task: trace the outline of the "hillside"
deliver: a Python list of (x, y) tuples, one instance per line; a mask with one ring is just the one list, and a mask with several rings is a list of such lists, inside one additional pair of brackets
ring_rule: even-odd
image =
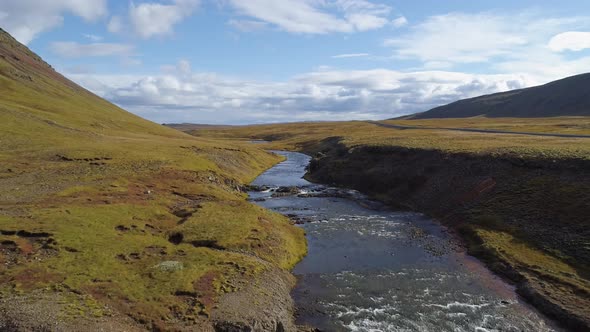
[(505, 117), (526, 118), (572, 116), (590, 116), (590, 73), (566, 78), (540, 86), (481, 96), (462, 100), (424, 112), (405, 117), (405, 119), (457, 118), (484, 116), (490, 118)]
[[(40, 58), (5, 32), (0, 30), (0, 263), (0, 330), (186, 330), (213, 331), (216, 326), (232, 327), (256, 323), (267, 327), (292, 324), (292, 303), (288, 294), (294, 278), (287, 271), (306, 253), (304, 234), (286, 218), (247, 203), (243, 186), (265, 169), (280, 161), (279, 157), (244, 143), (222, 143), (208, 138), (196, 138), (137, 117), (94, 95), (59, 74)], [(272, 303), (281, 303), (265, 311)]]

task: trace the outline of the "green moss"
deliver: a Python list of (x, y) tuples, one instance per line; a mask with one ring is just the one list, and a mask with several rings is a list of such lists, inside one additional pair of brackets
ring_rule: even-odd
[(566, 284), (570, 284), (583, 289), (590, 290), (582, 277), (579, 276), (577, 270), (566, 263), (564, 261), (535, 248), (524, 242), (515, 238), (508, 233), (497, 231), (477, 229), (476, 234), (482, 239), (482, 245), (485, 249), (496, 253), (497, 258), (509, 263), (511, 266), (524, 267), (524, 271), (533, 271), (538, 275), (544, 276), (558, 280)]
[(236, 251), (250, 252), (283, 268), (290, 268), (304, 256), (306, 252), (305, 243), (294, 239), (301, 238), (303, 233), (301, 229), (292, 227), (288, 219), (280, 215), (258, 207), (251, 208), (249, 202), (235, 201), (215, 202), (205, 203), (197, 212), (182, 225), (173, 229), (173, 232), (179, 232), (183, 234), (184, 242)]
[[(145, 310), (160, 315), (168, 315), (168, 305), (184, 306), (182, 300), (173, 294), (207, 293), (209, 291), (198, 287), (211, 287), (216, 295), (237, 290), (226, 281), (235, 278), (253, 278), (266, 268), (254, 257), (246, 253), (251, 252), (282, 267), (291, 267), (304, 251), (305, 245), (299, 230), (294, 228), (280, 216), (271, 214), (259, 208), (242, 201), (234, 201), (239, 208), (221, 212), (212, 209), (204, 212), (203, 217), (216, 219), (220, 224), (202, 224), (191, 229), (185, 226), (181, 229), (187, 232), (187, 242), (199, 233), (226, 246), (227, 250), (197, 247), (189, 243), (173, 244), (166, 239), (167, 230), (178, 230), (170, 220), (174, 217), (158, 205), (148, 206), (120, 204), (84, 207), (80, 206), (64, 206), (59, 208), (39, 210), (32, 218), (48, 232), (56, 243), (57, 255), (45, 258), (35, 264), (35, 272), (32, 279), (23, 277), (32, 273), (26, 265), (7, 271), (5, 277), (11, 278), (18, 289), (25, 291), (46, 287), (56, 282), (82, 293), (87, 293), (102, 301), (113, 302), (128, 301), (142, 305), (142, 312), (133, 314), (145, 314)], [(262, 237), (253, 248), (253, 240), (243, 230), (257, 226), (261, 231), (258, 235)], [(220, 277), (209, 285), (201, 285), (195, 282), (211, 272)], [(159, 268), (163, 262), (178, 262), (175, 269)], [(257, 217), (270, 218), (262, 223)], [(199, 222), (193, 219), (190, 224)], [(238, 253), (242, 248), (245, 253)]]
[(79, 316), (98, 318), (111, 315), (110, 311), (102, 304), (90, 296), (86, 295), (76, 295), (68, 293), (62, 293), (64, 297), (62, 303), (64, 306), (61, 313), (60, 318), (66, 320), (75, 318)]

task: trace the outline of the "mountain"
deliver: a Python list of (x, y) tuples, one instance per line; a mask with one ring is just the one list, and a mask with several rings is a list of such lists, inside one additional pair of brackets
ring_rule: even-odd
[[(292, 328), (290, 290), (293, 280), (288, 271), (306, 252), (303, 230), (291, 225), (288, 218), (253, 205), (245, 200), (244, 185), (282, 158), (246, 143), (217, 141), (209, 138), (197, 138), (151, 122), (125, 111), (70, 81), (4, 31), (0, 29), (0, 295), (0, 331), (58, 330), (63, 331), (214, 330), (215, 323), (229, 327), (282, 322), (286, 329)], [(269, 302), (275, 304), (271, 315), (267, 309)], [(277, 289), (267, 291), (268, 281)], [(240, 307), (235, 302), (249, 305)]]
[(408, 116), (407, 119), (452, 118), (459, 118), (483, 116), (488, 117), (513, 117), (524, 118), (570, 116), (590, 116), (590, 73), (587, 73), (566, 78), (543, 85), (534, 87), (487, 95), (462, 100), (443, 106), (437, 107), (428, 111)]

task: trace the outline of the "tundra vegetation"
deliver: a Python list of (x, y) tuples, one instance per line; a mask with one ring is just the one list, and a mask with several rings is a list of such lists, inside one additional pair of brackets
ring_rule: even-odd
[[(288, 284), (293, 283), (287, 271), (306, 254), (304, 231), (293, 226), (287, 218), (249, 203), (243, 185), (282, 159), (251, 144), (193, 137), (134, 116), (81, 88), (56, 72), (40, 58), (4, 32), (0, 31), (0, 289), (2, 322), (28, 329), (42, 328), (55, 329), (58, 321), (67, 326), (84, 326), (98, 320), (121, 319), (122, 324), (142, 323), (144, 327), (169, 329), (190, 326), (206, 331), (211, 328), (224, 295), (242, 294), (253, 307), (272, 296), (272, 290), (263, 289), (264, 276), (272, 275)], [(29, 307), (46, 302), (47, 308)]]
[[(397, 208), (426, 212), (450, 227), (463, 239), (467, 250), (487, 263), (490, 268), (517, 284), (519, 292), (546, 313), (575, 330), (588, 330), (590, 319), (590, 219), (590, 138), (554, 137), (512, 134), (518, 132), (587, 135), (590, 131), (590, 117), (569, 117), (517, 119), (476, 117), (459, 119), (391, 120), (379, 122), (335, 122), (242, 126), (230, 128), (183, 128), (195, 136), (229, 140), (260, 139), (269, 141), (267, 148), (301, 151), (314, 156), (309, 169), (308, 179), (358, 189)], [(468, 128), (505, 131), (509, 133), (477, 133), (434, 128)], [(412, 126), (414, 129), (384, 127), (383, 125)]]

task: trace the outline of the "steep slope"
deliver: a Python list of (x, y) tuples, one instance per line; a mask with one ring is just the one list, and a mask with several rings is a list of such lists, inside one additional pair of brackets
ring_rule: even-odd
[[(83, 132), (87, 134), (120, 135), (126, 136), (152, 134), (174, 137), (183, 137), (179, 133), (136, 116), (123, 110), (82, 88), (61, 75), (39, 57), (2, 30), (0, 30), (0, 85), (2, 89), (2, 97), (0, 101), (1, 118), (0, 129), (20, 136), (39, 137), (44, 133), (30, 129), (50, 130), (55, 135), (64, 135), (73, 131)], [(53, 134), (43, 138), (53, 140)]]
[(492, 117), (520, 117), (524, 118), (570, 116), (590, 116), (590, 74), (581, 74), (549, 83), (541, 86), (493, 94), (462, 100), (421, 113), (408, 116), (407, 119), (452, 118), (460, 118), (481, 116)]
[[(250, 181), (263, 170), (278, 162), (280, 158), (244, 143), (221, 143), (215, 140), (195, 138), (137, 117), (94, 95), (59, 74), (40, 58), (5, 32), (0, 30), (0, 330), (188, 330), (212, 331), (216, 324), (227, 327), (257, 324), (273, 331), (279, 326), (292, 327), (290, 288), (293, 280), (287, 270), (305, 254), (305, 239), (301, 230), (292, 226), (287, 219), (246, 202), (242, 184)], [(246, 308), (235, 307), (237, 303), (249, 303)]]

